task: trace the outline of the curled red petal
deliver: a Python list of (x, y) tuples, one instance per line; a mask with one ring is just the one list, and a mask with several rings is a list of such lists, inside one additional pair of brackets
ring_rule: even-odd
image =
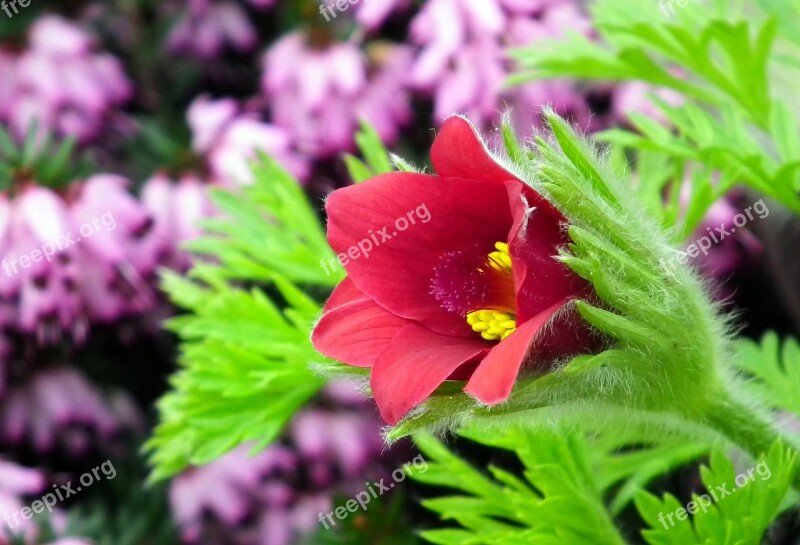
[(518, 178), (501, 166), (491, 154), (471, 124), (465, 118), (458, 116), (452, 116), (445, 121), (431, 149), (431, 159), (437, 173), (443, 177), (453, 177), (499, 183), (509, 180), (514, 180)]
[(543, 311), (533, 318), (520, 325), (515, 332), (494, 347), (478, 366), (469, 381), (464, 391), (484, 403), (491, 405), (503, 402), (508, 399), (523, 364), (529, 357), (534, 344), (543, 330), (554, 316), (568, 301), (562, 300)]
[(518, 323), (523, 323), (535, 317), (555, 303), (586, 292), (588, 284), (555, 258), (559, 248), (567, 244), (568, 239), (563, 227), (559, 222), (560, 214), (554, 216), (549, 210), (529, 206), (533, 191), (513, 182), (508, 182), (507, 185), (514, 223), (509, 240), (509, 252), (512, 258), (514, 277), (516, 288), (516, 310)]

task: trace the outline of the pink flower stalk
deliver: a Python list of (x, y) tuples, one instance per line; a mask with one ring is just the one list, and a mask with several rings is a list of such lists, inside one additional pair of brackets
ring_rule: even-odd
[(163, 265), (181, 271), (187, 270), (191, 264), (191, 259), (188, 253), (182, 250), (182, 244), (195, 239), (201, 235), (200, 223), (216, 214), (216, 210), (210, 199), (208, 191), (210, 187), (197, 177), (187, 174), (182, 176), (178, 181), (174, 181), (163, 173), (158, 173), (144, 184), (141, 197), (144, 207), (156, 221), (149, 236), (155, 245), (159, 245), (166, 253), (160, 260)]
[[(243, 523), (253, 510), (262, 491), (264, 478), (270, 475), (287, 474), (296, 470), (297, 461), (287, 449), (279, 446), (270, 448), (253, 457), (247, 455), (251, 447), (244, 445), (205, 466), (189, 469), (174, 479), (171, 486), (170, 499), (176, 521), (181, 528), (184, 542), (199, 542), (203, 536), (203, 516), (207, 511), (224, 524), (231, 527)], [(293, 491), (287, 489), (278, 494), (274, 488), (264, 490), (276, 499), (280, 495), (280, 503), (288, 503), (293, 497)]]
[[(56, 343), (65, 332), (76, 342), (83, 342), (92, 322), (112, 322), (128, 316), (136, 316), (153, 309), (159, 303), (155, 283), (156, 271), (174, 251), (174, 237), (148, 236), (154, 227), (154, 219), (150, 212), (128, 192), (128, 181), (118, 176), (100, 174), (70, 185), (65, 194), (31, 184), (20, 187), (14, 196), (0, 193), (0, 248), (3, 258), (0, 268), (0, 324), (25, 334), (36, 336), (41, 343)], [(192, 193), (188, 186), (181, 193)]]
[[(14, 302), (13, 315), (9, 317), (15, 329), (36, 335), (41, 342), (53, 342), (59, 338), (62, 329), (71, 332), (74, 338), (81, 340), (86, 336), (87, 320), (82, 308), (76, 286), (65, 270), (64, 261), (68, 261), (72, 253), (62, 237), (69, 234), (71, 230), (68, 206), (59, 195), (48, 189), (31, 186), (22, 190), (13, 201), (6, 194), (0, 195), (0, 245), (4, 258), (0, 275), (0, 294), (5, 300)], [(58, 260), (54, 250), (60, 242), (66, 247)]]
[[(167, 39), (167, 50), (172, 53), (196, 57), (202, 59), (213, 59), (219, 57), (227, 48), (239, 52), (251, 52), (258, 43), (258, 34), (242, 7), (230, 0), (189, 0), (186, 8), (178, 21), (172, 29)], [(272, 0), (249, 0), (258, 7), (266, 7), (272, 4)]]
[(290, 426), (283, 441), (252, 457), (248, 456), (249, 447), (245, 445), (206, 466), (189, 469), (173, 480), (170, 494), (171, 504), (185, 543), (213, 543), (214, 528), (222, 526), (227, 534), (233, 533), (242, 542), (255, 542), (265, 545), (288, 545), (299, 536), (310, 533), (319, 527), (318, 513), (331, 511), (334, 494), (352, 495), (363, 489), (364, 479), (384, 474), (379, 460), (382, 450), (379, 422), (375, 415), (365, 411), (365, 405), (353, 391), (352, 386), (338, 385), (333, 392), (325, 394), (329, 405), (333, 404), (337, 409), (309, 409), (299, 414)]
[(18, 55), (0, 57), (3, 79), (0, 85), (0, 98), (7, 95), (0, 105), (0, 120), (8, 124), (16, 137), (22, 139), (32, 124), (36, 123), (41, 135), (46, 131), (62, 136), (72, 136), (84, 144), (99, 137), (113, 112), (131, 97), (132, 87), (119, 61), (109, 54), (96, 52), (92, 37), (68, 20), (52, 15), (44, 15), (33, 24), (28, 34), (28, 48)]
[[(0, 545), (10, 545), (12, 538), (23, 537), (25, 545), (33, 545), (41, 542), (37, 539), (39, 531), (34, 520), (28, 520), (19, 514), (20, 510), (31, 506), (21, 497), (40, 495), (46, 490), (47, 483), (41, 471), (23, 467), (0, 459), (0, 512), (4, 517), (0, 522)], [(49, 515), (54, 529), (59, 533), (64, 532), (66, 525), (66, 519), (63, 512), (57, 509)], [(79, 538), (63, 537), (47, 545), (93, 545), (89, 541)]]
[(207, 97), (199, 97), (189, 107), (187, 118), (193, 134), (193, 148), (199, 154), (205, 157), (214, 181), (230, 187), (235, 185), (252, 183), (252, 161), (256, 160), (259, 152), (270, 156), (299, 179), (304, 181), (309, 175), (309, 163), (294, 151), (293, 144), (288, 131), (274, 125), (262, 122), (254, 115), (242, 112), (235, 100), (231, 99), (212, 100)]
[(128, 193), (129, 181), (119, 176), (102, 174), (93, 176), (74, 187), (71, 215), (73, 227), (90, 224), (95, 227), (95, 218), (102, 220), (89, 236), (81, 239), (75, 258), (68, 265), (83, 300), (87, 315), (91, 321), (112, 322), (126, 316), (140, 314), (152, 309), (157, 302), (154, 288), (156, 271), (162, 264), (162, 257), (170, 251), (166, 241), (154, 239), (147, 236), (153, 228), (154, 219), (136, 198)]
[(539, 110), (544, 104), (552, 104), (560, 113), (577, 116), (579, 124), (588, 118), (588, 110), (580, 95), (564, 82), (536, 82), (509, 89), (504, 86), (506, 78), (512, 74), (513, 67), (506, 53), (508, 47), (529, 45), (543, 39), (559, 37), (566, 30), (588, 31), (589, 25), (575, 4), (567, 0), (543, 1), (491, 0), (478, 2), (473, 0), (430, 0), (412, 22), (412, 40), (421, 47), (409, 77), (412, 87), (433, 95), (435, 106), (434, 117), (439, 123), (454, 113), (463, 113), (478, 126), (487, 128), (497, 123), (502, 112), (511, 110), (514, 123), (523, 136), (530, 134), (533, 128), (540, 125)]
[(284, 36), (265, 55), (262, 87), (271, 104), (274, 123), (288, 131), (304, 153), (318, 159), (326, 159), (353, 148), (354, 138), (361, 117), (378, 125), (381, 137), (389, 143), (396, 138), (398, 129), (408, 120), (407, 99), (403, 75), (407, 68), (408, 57), (403, 47), (386, 49), (387, 54), (381, 54), (369, 59), (354, 43), (335, 43), (323, 46), (314, 46), (309, 43), (309, 37), (300, 31)]
[(124, 429), (137, 428), (141, 416), (131, 413), (132, 402), (119, 398), (125, 395), (120, 392), (115, 393), (113, 398), (101, 393), (79, 372), (69, 367), (59, 367), (34, 373), (28, 382), (10, 387), (6, 395), (0, 398), (0, 437), (3, 443), (17, 446), (29, 445), (39, 452), (52, 452), (58, 448), (74, 456), (79, 456), (95, 445), (105, 443)]
[[(36, 470), (23, 467), (0, 459), (0, 513), (7, 514), (18, 513), (25, 505), (20, 496), (39, 493), (45, 488), (46, 482), (42, 473)], [(12, 531), (8, 522), (0, 519), (0, 545), (9, 545), (11, 536), (22, 535), (29, 541), (35, 538), (37, 531), (35, 523), (20, 516)]]

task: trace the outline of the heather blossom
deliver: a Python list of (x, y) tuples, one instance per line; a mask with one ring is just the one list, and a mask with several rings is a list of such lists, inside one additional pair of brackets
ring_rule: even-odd
[[(36, 470), (19, 466), (13, 463), (0, 459), (0, 512), (10, 518), (9, 515), (19, 511), (24, 505), (21, 496), (39, 493), (44, 489), (46, 482), (42, 473)], [(27, 540), (32, 540), (37, 532), (36, 526), (32, 521), (20, 520), (20, 526), (17, 528), (12, 521), (0, 519), (0, 545), (9, 545), (9, 539), (13, 534), (24, 535)]]
[(193, 134), (193, 150), (205, 158), (213, 180), (229, 187), (252, 182), (252, 161), (256, 159), (258, 152), (266, 153), (302, 181), (309, 175), (309, 163), (295, 151), (290, 133), (281, 127), (261, 121), (255, 113), (243, 112), (234, 99), (222, 99), (214, 100), (201, 95), (190, 105), (187, 115), (187, 119)]
[[(167, 48), (170, 53), (192, 56), (202, 59), (215, 59), (228, 48), (240, 52), (248, 52), (254, 49), (258, 41), (258, 33), (243, 8), (232, 0), (189, 0), (178, 21), (173, 27), (167, 39)], [(269, 0), (251, 0), (251, 3), (260, 7), (266, 7), (273, 3)]]
[(6, 304), (1, 320), (8, 326), (23, 333), (33, 335), (42, 343), (56, 343), (65, 332), (77, 343), (85, 340), (91, 322), (111, 322), (152, 309), (157, 301), (154, 283), (156, 270), (162, 265), (162, 257), (171, 251), (170, 241), (146, 236), (153, 228), (154, 219), (136, 198), (128, 193), (129, 181), (116, 175), (98, 174), (60, 191), (25, 183), (13, 194), (0, 194), (0, 246), (4, 259), (0, 273), (0, 294)]
[[(11, 545), (12, 541), (16, 544), (19, 537), (23, 538), (21, 544), (26, 545), (33, 545), (40, 542), (39, 537), (39, 531), (34, 520), (28, 520), (18, 514), (22, 508), (29, 507), (22, 497), (31, 497), (45, 492), (47, 483), (43, 473), (38, 470), (25, 467), (0, 459), (0, 512), (2, 516), (0, 520), (0, 545)], [(58, 533), (62, 533), (66, 525), (66, 519), (59, 509), (49, 515), (53, 527)], [(45, 545), (91, 545), (90, 541), (80, 538), (64, 537)]]
[(200, 222), (215, 215), (216, 211), (209, 195), (210, 186), (196, 176), (189, 174), (182, 175), (177, 181), (172, 179), (166, 173), (158, 173), (145, 182), (141, 194), (142, 205), (154, 219), (154, 225), (148, 237), (165, 252), (160, 257), (161, 265), (182, 271), (188, 269), (192, 261), (190, 255), (181, 248), (181, 244), (198, 238), (202, 232)]
[(504, 110), (511, 109), (517, 127), (524, 132), (539, 124), (538, 109), (549, 102), (558, 111), (577, 117), (580, 124), (588, 119), (588, 111), (581, 95), (569, 85), (561, 82), (538, 82), (507, 89), (504, 82), (512, 72), (512, 65), (506, 54), (506, 47), (527, 45), (543, 39), (556, 37), (568, 30), (587, 32), (588, 24), (575, 4), (567, 0), (548, 2), (528, 2), (491, 0), (484, 2), (465, 0), (432, 0), (426, 4), (412, 22), (411, 39), (421, 47), (410, 75), (411, 84), (418, 90), (433, 95), (435, 105), (434, 117), (440, 123), (453, 113), (463, 113), (476, 124), (487, 127), (495, 124)]
[[(708, 211), (701, 224), (690, 238), (694, 240), (709, 236), (709, 233), (719, 234), (716, 229), (722, 228), (729, 233), (732, 228), (736, 231), (711, 246), (710, 250), (698, 256), (698, 263), (703, 273), (719, 282), (720, 296), (731, 296), (733, 291), (724, 284), (730, 277), (748, 263), (752, 263), (763, 251), (763, 244), (754, 233), (745, 226), (741, 228), (734, 228), (734, 219), (738, 214), (742, 214), (742, 210), (736, 207), (737, 195), (734, 192), (717, 200)], [(765, 217), (763, 209), (759, 209), (757, 204), (756, 211), (761, 219)], [(759, 205), (764, 206), (763, 200)]]
[(354, 146), (354, 134), (362, 117), (377, 124), (382, 139), (391, 142), (396, 138), (400, 127), (407, 121), (410, 114), (403, 79), (410, 59), (402, 46), (386, 46), (372, 50), (375, 54), (368, 56), (354, 42), (312, 43), (310, 36), (302, 32), (294, 32), (283, 37), (269, 49), (264, 59), (262, 88), (271, 103), (271, 113), (275, 124), (289, 131), (303, 153), (318, 159), (327, 159)]
[(58, 135), (75, 137), (82, 144), (99, 138), (116, 109), (127, 101), (132, 93), (132, 88), (119, 61), (108, 53), (97, 52), (93, 38), (73, 23), (59, 16), (47, 15), (36, 20), (28, 32), (28, 47), (18, 54), (0, 54), (0, 70), (4, 74), (0, 86), (0, 121), (7, 123), (14, 135), (21, 140), (34, 122), (40, 131), (47, 131)]
[(184, 541), (188, 543), (213, 543), (214, 536), (223, 531), (244, 540), (246, 535), (264, 545), (290, 545), (296, 537), (313, 532), (318, 526), (318, 513), (332, 510), (334, 495), (348, 495), (357, 492), (365, 475), (384, 473), (378, 461), (383, 447), (380, 437), (380, 424), (376, 416), (367, 411), (362, 399), (350, 385), (336, 385), (326, 389), (324, 396), (327, 408), (312, 408), (298, 413), (282, 441), (253, 456), (248, 455), (251, 445), (244, 445), (205, 466), (191, 468), (176, 477), (171, 484), (170, 501)]
[(28, 445), (38, 452), (46, 453), (58, 450), (73, 456), (80, 456), (98, 445), (103, 445), (123, 430), (135, 430), (141, 427), (141, 416), (132, 401), (123, 392), (102, 393), (78, 371), (68, 366), (60, 366), (54, 368), (35, 371), (26, 379), (10, 385), (6, 393), (0, 396), (0, 439), (3, 444), (18, 446)]

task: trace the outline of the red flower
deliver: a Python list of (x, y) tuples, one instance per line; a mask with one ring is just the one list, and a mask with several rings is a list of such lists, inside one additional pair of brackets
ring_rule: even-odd
[(371, 368), (371, 389), (384, 420), (393, 425), (446, 380), (468, 380), (464, 391), (488, 405), (506, 401), (523, 364), (536, 361), (538, 356), (575, 352), (582, 336), (574, 327), (575, 320), (553, 320), (571, 299), (587, 294), (588, 285), (552, 256), (568, 241), (562, 225), (566, 219), (542, 197), (495, 161), (466, 120), (454, 116), (445, 123), (430, 152), (437, 175), (392, 172), (334, 192), (327, 201), (329, 243), (345, 264), (348, 277), (335, 289), (312, 336), (314, 346), (324, 355), (354, 366)]

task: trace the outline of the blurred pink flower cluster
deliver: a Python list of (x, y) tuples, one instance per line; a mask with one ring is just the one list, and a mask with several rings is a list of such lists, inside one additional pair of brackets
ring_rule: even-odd
[(91, 36), (74, 23), (58, 16), (46, 15), (36, 20), (29, 30), (27, 48), (18, 53), (0, 51), (0, 123), (6, 124), (18, 139), (22, 139), (34, 122), (40, 132), (47, 131), (61, 136), (72, 135), (82, 144), (95, 140), (104, 133), (107, 124), (117, 109), (132, 96), (132, 85), (125, 75), (121, 63), (110, 54), (99, 52)]
[(141, 414), (127, 394), (121, 391), (103, 393), (87, 380), (82, 373), (69, 366), (59, 366), (30, 373), (28, 379), (10, 386), (5, 394), (0, 389), (0, 444), (13, 447), (30, 446), (38, 453), (49, 453), (57, 450), (72, 457), (77, 457), (88, 452), (99, 445), (104, 445), (118, 434), (126, 431), (142, 431), (143, 422)]
[(386, 142), (394, 142), (401, 126), (410, 120), (409, 93), (403, 82), (411, 64), (411, 52), (406, 46), (381, 44), (371, 50), (375, 53), (369, 56), (354, 42), (313, 43), (313, 37), (303, 32), (295, 32), (284, 36), (270, 48), (264, 58), (262, 89), (269, 102), (274, 123), (289, 132), (301, 150), (312, 158), (327, 159), (352, 148), (360, 118), (368, 119)]
[[(258, 34), (249, 17), (242, 7), (233, 0), (189, 0), (181, 8), (180, 14), (167, 39), (167, 50), (174, 54), (190, 55), (202, 59), (212, 59), (217, 57), (227, 49), (240, 52), (250, 52), (258, 45)], [(270, 7), (275, 0), (249, 0), (250, 4), (261, 9)]]
[(235, 99), (212, 100), (204, 95), (194, 100), (188, 110), (187, 119), (193, 135), (193, 150), (205, 159), (212, 181), (231, 187), (252, 182), (251, 161), (255, 160), (259, 151), (273, 158), (300, 180), (305, 180), (309, 173), (309, 162), (294, 150), (289, 134), (280, 127), (260, 121), (258, 114), (244, 112)]
[(154, 217), (128, 191), (129, 182), (118, 175), (97, 174), (60, 192), (31, 184), (24, 185), (14, 194), (0, 194), (0, 252), (3, 258), (0, 274), (0, 295), (3, 304), (2, 325), (36, 336), (41, 343), (55, 343), (66, 331), (78, 344), (85, 340), (91, 322), (110, 322), (152, 309), (157, 302), (153, 284), (155, 272), (171, 249), (168, 240), (153, 235)]
[(333, 495), (351, 496), (362, 489), (364, 479), (383, 477), (387, 468), (382, 467), (379, 461), (383, 446), (380, 437), (380, 423), (376, 415), (369, 411), (350, 385), (338, 384), (327, 388), (324, 402), (329, 408), (311, 408), (297, 415), (283, 441), (252, 457), (248, 455), (249, 447), (245, 445), (206, 466), (189, 469), (174, 479), (171, 488), (171, 503), (185, 542), (211, 545), (223, 527), (228, 534), (233, 529), (237, 542), (265, 545), (290, 545), (297, 536), (311, 534), (319, 527), (319, 513), (333, 509)]
[(538, 108), (550, 102), (559, 112), (576, 114), (578, 124), (586, 124), (589, 113), (581, 95), (567, 83), (551, 82), (533, 83), (510, 89), (505, 88), (505, 81), (512, 71), (512, 65), (506, 54), (506, 47), (528, 45), (546, 38), (557, 38), (567, 31), (589, 33), (589, 24), (576, 3), (569, 0), (532, 1), (492, 0), (479, 2), (472, 0), (432, 0), (426, 3), (411, 25), (411, 40), (421, 47), (410, 75), (410, 83), (416, 89), (433, 95), (435, 102), (435, 119), (440, 122), (453, 113), (465, 113), (475, 123), (482, 126), (496, 124), (502, 111), (510, 107), (515, 114), (518, 127), (524, 133), (538, 123)]
[[(34, 522), (19, 515), (21, 508), (30, 507), (25, 498), (38, 496), (45, 492), (48, 484), (41, 471), (20, 466), (0, 459), (0, 514), (0, 545), (11, 545), (13, 538), (22, 537), (24, 545), (39, 543), (39, 531)], [(66, 520), (62, 511), (58, 508), (50, 515), (52, 525), (59, 533), (63, 532), (66, 525)], [(92, 545), (90, 541), (72, 537), (65, 537), (49, 543), (46, 545)]]

